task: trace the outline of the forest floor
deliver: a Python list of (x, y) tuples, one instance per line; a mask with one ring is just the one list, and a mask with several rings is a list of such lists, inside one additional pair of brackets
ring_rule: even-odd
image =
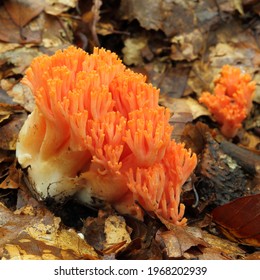
[[(37, 0), (9, 1), (1, 0), (0, 5), (0, 237), (0, 259), (188, 259), (213, 260), (260, 259), (260, 59), (260, 5), (258, 0), (231, 0), (177, 1), (145, 0), (141, 1), (127, 0), (88, 1), (78, 0), (54, 1)], [(163, 223), (148, 212), (143, 222), (129, 216), (121, 215), (111, 208), (99, 209), (90, 209), (71, 199), (60, 205), (51, 199), (39, 202), (26, 183), (26, 171), (21, 169), (16, 159), (16, 143), (19, 132), (29, 113), (33, 111), (34, 101), (31, 94), (20, 81), (33, 58), (43, 54), (49, 54), (73, 44), (91, 53), (94, 47), (102, 47), (116, 53), (126, 66), (147, 76), (147, 81), (160, 89), (160, 105), (168, 107), (172, 115), (170, 121), (174, 128), (172, 136), (176, 141), (181, 141), (197, 155), (198, 164), (191, 179), (183, 188), (182, 201), (186, 206), (185, 216), (188, 220), (187, 226), (175, 226)], [(205, 106), (197, 100), (205, 90), (213, 93), (214, 81), (226, 64), (238, 67), (244, 73), (249, 73), (256, 85), (252, 109), (234, 137), (228, 139), (221, 133), (219, 125)]]

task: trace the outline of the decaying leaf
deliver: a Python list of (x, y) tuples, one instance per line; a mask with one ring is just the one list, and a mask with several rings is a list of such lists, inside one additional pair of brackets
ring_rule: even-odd
[(15, 113), (21, 113), (23, 110), (20, 106), (7, 104), (8, 103), (0, 103), (0, 126), (1, 124), (4, 120), (10, 119), (8, 118)]
[[(125, 242), (125, 244), (129, 243), (131, 240), (129, 232), (127, 230), (125, 221), (123, 217), (112, 215), (110, 215), (105, 221), (105, 226), (104, 231), (106, 238), (106, 242), (104, 245), (105, 249), (106, 249), (116, 244), (123, 242)], [(120, 246), (121, 250), (122, 246)]]
[(143, 222), (130, 217), (126, 217), (127, 226), (131, 228), (131, 237), (132, 241), (125, 246), (122, 251), (116, 254), (116, 259), (129, 259), (134, 260), (138, 259), (147, 260), (159, 260), (163, 259), (163, 255), (158, 242), (155, 239), (156, 233), (161, 225), (159, 222), (149, 217)]
[[(16, 43), (40, 43), (41, 39), (41, 35), (42, 31), (40, 27), (41, 25), (41, 18), (39, 17), (36, 18), (28, 24), (24, 26), (23, 25), (23, 24), (27, 23), (28, 19), (30, 20), (30, 16), (26, 18), (26, 20), (19, 19), (19, 17), (23, 18), (23, 14), (19, 13), (18, 12), (18, 16), (17, 20), (21, 25), (17, 25), (14, 21), (14, 20), (3, 5), (0, 8), (0, 40), (5, 42)], [(11, 13), (15, 15), (15, 12)], [(10, 1), (6, 1), (7, 3)]]
[(162, 95), (160, 101), (160, 103), (170, 109), (171, 113), (173, 114), (170, 119), (170, 123), (174, 128), (172, 134), (172, 138), (173, 138), (178, 141), (183, 140), (183, 133), (186, 125), (201, 116), (209, 115), (209, 111), (205, 109), (205, 107), (198, 103), (198, 101), (190, 97), (184, 98), (171, 98), (166, 95)]
[(237, 11), (242, 15), (244, 14), (243, 5), (243, 1), (241, 0), (232, 0), (234, 6)]
[(106, 218), (104, 217), (99, 217), (95, 218), (89, 217), (84, 221), (83, 227), (81, 231), (83, 234), (87, 242), (94, 248), (99, 251), (101, 251), (104, 249), (104, 245), (106, 241), (106, 237), (104, 231)]
[(0, 126), (0, 147), (1, 149), (10, 150), (15, 150), (16, 148), (16, 144), (20, 130), (23, 125), (25, 120), (27, 119), (27, 114), (25, 113), (21, 113), (23, 114), (15, 115), (11, 116), (6, 124), (2, 126)]
[(54, 15), (59, 15), (63, 12), (67, 12), (66, 11), (71, 8), (75, 8), (76, 4), (77, 4), (77, 0), (45, 0), (46, 4), (45, 7), (45, 11), (47, 14)]
[(151, 83), (159, 88), (161, 93), (160, 96), (160, 101), (163, 105), (167, 106), (168, 99), (174, 98), (178, 98), (186, 95), (191, 92), (189, 88), (188, 90), (187, 81), (189, 76), (190, 68), (182, 64), (177, 64), (173, 67), (171, 64), (167, 64), (163, 63), (159, 60), (151, 62), (144, 65), (145, 74), (147, 75), (148, 79)]
[(173, 1), (150, 0), (140, 1), (129, 0), (121, 2), (120, 10), (123, 18), (126, 18), (130, 20), (136, 19), (140, 22), (141, 26), (147, 29), (159, 30), (160, 29), (164, 31), (167, 36), (170, 36), (177, 33), (191, 31), (193, 26), (193, 23), (195, 19), (194, 15), (194, 11), (192, 9), (193, 4), (182, 2), (176, 3)]
[(253, 253), (248, 255), (248, 256), (245, 257), (245, 260), (260, 260), (260, 252), (258, 251), (257, 251)]
[(203, 230), (202, 232), (203, 240), (208, 243), (208, 247), (202, 248), (201, 249), (202, 253), (199, 257), (199, 259), (239, 259), (244, 258), (246, 252), (241, 248), (240, 248), (238, 244), (209, 233), (208, 232)]
[(174, 36), (171, 40), (172, 44), (171, 49), (171, 59), (175, 61), (180, 61), (184, 60), (191, 61), (197, 58), (202, 53), (204, 46), (205, 39), (203, 34), (202, 33), (199, 29), (196, 29), (189, 33), (186, 33)]
[(203, 242), (201, 231), (197, 228), (187, 227), (171, 226), (171, 227), (170, 231), (158, 232), (156, 236), (156, 240), (161, 244), (161, 246), (169, 258), (184, 258), (184, 254), (192, 247), (198, 246), (207, 247), (208, 245), (204, 240)]
[(17, 83), (11, 88), (7, 91), (8, 95), (12, 98), (13, 102), (17, 103), (24, 107), (28, 112), (32, 112), (34, 108), (35, 104), (34, 96), (32, 94), (29, 88), (26, 86), (20, 83)]
[(203, 151), (207, 142), (205, 135), (208, 134), (206, 133), (211, 134), (212, 130), (205, 124), (201, 122), (197, 122), (196, 124), (189, 123), (186, 125), (182, 135), (181, 140), (183, 142), (185, 142), (187, 148), (190, 148), (195, 154), (200, 155)]
[(97, 250), (101, 252), (105, 255), (115, 254), (124, 249), (131, 240), (124, 218), (121, 216), (113, 215), (107, 215), (99, 211), (99, 217), (95, 218), (90, 217), (85, 220), (84, 225), (82, 231), (88, 243), (94, 247)]
[(230, 239), (234, 241), (238, 241), (240, 243), (253, 246), (260, 247), (260, 194), (256, 194), (239, 198), (227, 204), (218, 207), (214, 209), (212, 213), (213, 219), (219, 226), (223, 233)]
[(44, 208), (34, 208), (28, 206), (14, 213), (13, 213), (1, 204), (0, 209), (0, 259), (81, 259), (97, 259), (98, 257), (94, 250), (72, 229), (68, 230), (64, 229), (60, 226), (60, 218), (55, 217)]
[(24, 72), (29, 66), (33, 58), (42, 53), (35, 48), (21, 47), (14, 50), (10, 50), (5, 52), (0, 53), (0, 60), (6, 60), (11, 67), (9, 74), (7, 77), (10, 76), (17, 74), (23, 74)]
[(147, 39), (143, 37), (138, 37), (140, 38), (129, 38), (124, 41), (125, 46), (122, 51), (124, 55), (123, 60), (126, 65), (142, 65), (143, 63), (143, 61), (141, 53), (142, 49), (144, 49), (147, 43)]
[(12, 164), (9, 168), (8, 172), (8, 176), (0, 183), (0, 189), (15, 189), (19, 188), (22, 176), (22, 172), (21, 170), (16, 168), (15, 164)]
[(45, 2), (44, 0), (39, 0), (36, 2), (32, 0), (7, 0), (9, 1), (4, 1), (4, 6), (11, 18), (14, 23), (21, 28), (28, 24), (31, 20), (37, 16), (43, 11)]

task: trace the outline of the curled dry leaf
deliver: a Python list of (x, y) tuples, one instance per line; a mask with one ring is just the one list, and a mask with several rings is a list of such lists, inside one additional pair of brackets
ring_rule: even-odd
[(225, 235), (230, 239), (246, 245), (249, 245), (259, 247), (260, 245), (260, 194), (256, 194), (239, 198), (227, 204), (218, 207), (214, 209), (212, 213), (213, 217), (213, 221), (215, 221)]
[(161, 227), (161, 223), (154, 219), (149, 216), (146, 217), (145, 221), (140, 221), (130, 216), (126, 216), (125, 218), (128, 226), (131, 230), (131, 235), (132, 241), (125, 246), (123, 250), (116, 254), (116, 259), (131, 259), (135, 260), (138, 259), (142, 259), (149, 260), (147, 259), (155, 260), (159, 260), (163, 259), (162, 252), (159, 246), (159, 244), (155, 239), (156, 232), (157, 232), (159, 227)]

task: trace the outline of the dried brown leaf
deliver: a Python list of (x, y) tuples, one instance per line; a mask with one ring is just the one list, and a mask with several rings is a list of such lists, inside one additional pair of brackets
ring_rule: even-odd
[(38, 206), (38, 208), (29, 206), (23, 208), (13, 213), (1, 204), (0, 207), (0, 219), (1, 223), (0, 232), (0, 253), (1, 251), (0, 259), (97, 259), (98, 257), (94, 250), (72, 229), (68, 230), (62, 228), (60, 224), (60, 219), (54, 216), (47, 210)]
[[(202, 254), (199, 258), (200, 259), (235, 259), (242, 258), (244, 257), (246, 252), (241, 248), (240, 248), (238, 244), (209, 233), (206, 231), (202, 231), (203, 239), (203, 240), (209, 244), (209, 248), (201, 248)], [(214, 258), (212, 254), (216, 255), (215, 256)]]
[(144, 74), (148, 77), (148, 81), (152, 83), (155, 86), (159, 88), (161, 93), (160, 96), (160, 103), (167, 102), (171, 102), (166, 99), (177, 98), (188, 95), (186, 94), (191, 92), (190, 91), (187, 86), (187, 82), (189, 75), (190, 67), (180, 63), (173, 67), (171, 64), (162, 63), (160, 60), (156, 60), (149, 63), (145, 64), (143, 68), (145, 72)]
[(139, 37), (137, 38), (129, 38), (124, 41), (125, 46), (122, 51), (124, 55), (123, 60), (126, 65), (141, 65), (143, 64), (142, 51), (146, 46), (147, 44), (147, 38), (143, 37)]
[(4, 42), (17, 43), (39, 43), (41, 40), (41, 36), (42, 30), (36, 28), (36, 30), (35, 31), (35, 26), (41, 26), (39, 17), (38, 17), (24, 27), (21, 27), (15, 24), (13, 20), (6, 10), (4, 6), (0, 6), (0, 40)]
[(59, 15), (64, 12), (71, 8), (75, 8), (78, 1), (76, 0), (45, 0), (45, 12), (48, 14), (55, 16)]
[(256, 194), (239, 198), (227, 204), (218, 207), (214, 209), (212, 213), (213, 217), (213, 221), (217, 223), (223, 232), (228, 238), (232, 240), (237, 241), (243, 244), (260, 247), (260, 194)]
[(132, 241), (120, 252), (116, 256), (117, 259), (136, 260), (162, 260), (163, 258), (162, 252), (159, 246), (158, 242), (157, 242), (153, 239), (148, 243), (150, 244), (146, 244), (139, 238), (137, 238)]
[(33, 0), (5, 0), (4, 3), (5, 8), (14, 23), (21, 28), (28, 24), (32, 19), (36, 17), (42, 12), (44, 8), (45, 2), (44, 0), (39, 0), (36, 2)]
[(22, 174), (21, 170), (16, 168), (15, 164), (16, 163), (12, 164), (8, 170), (8, 175), (5, 179), (5, 180), (0, 183), (0, 189), (15, 189), (19, 188), (21, 182)]
[(177, 3), (174, 1), (148, 0), (139, 1), (131, 0), (126, 1), (121, 1), (120, 11), (123, 18), (127, 18), (129, 20), (137, 19), (143, 28), (150, 30), (150, 29), (157, 30), (161, 29), (168, 36), (178, 33), (187, 32), (191, 31), (194, 25), (195, 17), (193, 7), (195, 6), (190, 3), (181, 2), (183, 4)]
[[(40, 51), (35, 48), (32, 48), (24, 46), (25, 47), (16, 48), (15, 50), (11, 50), (1, 53), (0, 54), (0, 60), (4, 60), (8, 61), (9, 66), (9, 70), (7, 74), (6, 74), (4, 78), (18, 74), (24, 74), (24, 72), (29, 66), (30, 65), (33, 58), (42, 54)], [(2, 84), (3, 82), (1, 81), (1, 86), (6, 90), (10, 89), (9, 85), (4, 85)], [(13, 85), (10, 85), (13, 86), (14, 82), (10, 81), (8, 82)]]
[(18, 114), (11, 116), (6, 124), (0, 127), (0, 148), (6, 150), (15, 150), (16, 148), (16, 142), (18, 138), (18, 135), (22, 126), (23, 126), (24, 122), (27, 118), (27, 114), (25, 113), (20, 113), (22, 114)]
[(211, 131), (209, 127), (205, 124), (201, 122), (197, 122), (195, 125), (190, 123), (186, 125), (184, 131), (182, 135), (181, 141), (185, 143), (187, 148), (190, 148), (195, 154), (200, 155), (204, 149), (207, 141), (206, 136), (205, 138), (206, 133), (212, 134), (211, 133)]
[(207, 110), (194, 99), (190, 97), (184, 98), (171, 98), (166, 96), (168, 95), (163, 95), (160, 100), (160, 103), (170, 109), (170, 110), (173, 114), (169, 121), (171, 125), (173, 125), (174, 128), (172, 134), (172, 138), (173, 138), (178, 141), (183, 141), (185, 136), (184, 137), (185, 126), (197, 118), (201, 116), (209, 115), (209, 114), (208, 110)]
[[(131, 240), (130, 235), (127, 229), (127, 227), (125, 221), (123, 217), (114, 215), (110, 215), (107, 219), (106, 217), (104, 231), (106, 237), (106, 241), (104, 245), (105, 250), (106, 249), (117, 244), (122, 244), (120, 243), (124, 242), (124, 244), (130, 243)], [(124, 247), (120, 246), (120, 250)], [(116, 253), (117, 251), (113, 252)]]
[(191, 32), (192, 33), (187, 33), (181, 34), (174, 36), (171, 40), (172, 43), (171, 48), (171, 59), (175, 61), (181, 61), (185, 60), (190, 61), (197, 59), (202, 52), (204, 48), (204, 44), (205, 40), (204, 36), (200, 30), (196, 29)]
[(160, 243), (163, 251), (167, 254), (168, 258), (184, 258), (184, 254), (192, 247), (197, 246), (207, 247), (209, 245), (203, 240), (201, 231), (199, 228), (191, 227), (186, 227), (174, 226), (172, 225), (169, 231), (159, 232), (161, 231), (158, 232), (156, 236), (156, 240)]

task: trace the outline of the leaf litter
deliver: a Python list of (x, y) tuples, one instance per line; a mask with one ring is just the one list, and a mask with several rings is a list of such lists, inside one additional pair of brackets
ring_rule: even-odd
[[(257, 248), (259, 244), (259, 193), (260, 189), (259, 132), (260, 60), (259, 5), (253, 1), (208, 1), (184, 3), (180, 1), (126, 1), (91, 1), (87, 4), (83, 1), (40, 1), (37, 5), (31, 0), (17, 1), (4, 1), (0, 8), (0, 83), (1, 87), (0, 124), (0, 259), (226, 259), (259, 259)], [(33, 97), (18, 83), (33, 58), (44, 53), (48, 54), (74, 43), (91, 52), (94, 46), (102, 46), (118, 53), (126, 64), (136, 71), (145, 74), (149, 81), (162, 90), (160, 104), (169, 108), (173, 114), (171, 120), (174, 128), (172, 137), (183, 142), (199, 156), (199, 163), (192, 179), (184, 189), (182, 200), (186, 206), (186, 216), (189, 222), (186, 227), (173, 227), (156, 219), (147, 213), (143, 222), (127, 216), (122, 217), (108, 207), (98, 211), (78, 205), (76, 201), (68, 202), (73, 208), (46, 202), (37, 202), (26, 185), (26, 170), (20, 170), (15, 160), (15, 144), (18, 133), (28, 113), (34, 109)], [(224, 64), (233, 64), (251, 74), (256, 84), (253, 109), (236, 137), (227, 143), (207, 110), (197, 100), (202, 92), (213, 88), (213, 81)], [(243, 218), (239, 227), (233, 215), (236, 210)], [(246, 201), (249, 205), (241, 209), (239, 199)], [(247, 157), (254, 159), (248, 163)], [(69, 209), (76, 209), (73, 214)], [(254, 216), (251, 211), (253, 204)]]

